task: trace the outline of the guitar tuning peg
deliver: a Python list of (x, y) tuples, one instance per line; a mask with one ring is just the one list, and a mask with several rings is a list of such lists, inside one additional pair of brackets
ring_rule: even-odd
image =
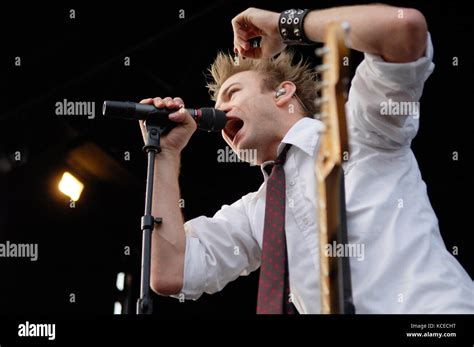
[(319, 91), (323, 89), (328, 86), (329, 86), (329, 82), (323, 80), (323, 81), (318, 82), (316, 85), (316, 90)]
[(350, 31), (350, 25), (347, 21), (343, 21), (341, 24), (341, 26), (347, 35)]
[(327, 112), (320, 112), (322, 113), (317, 113), (314, 115), (316, 119), (320, 120), (322, 121), (328, 117), (328, 116)]
[(346, 46), (349, 48), (353, 47), (352, 46), (349, 36), (350, 28), (350, 24), (346, 21), (345, 21), (341, 23), (341, 27), (342, 27), (345, 33), (344, 41)]
[(326, 54), (329, 53), (329, 48), (326, 46), (325, 46), (315, 49), (315, 54), (319, 57), (321, 57)]
[(314, 103), (316, 106), (320, 106), (325, 103), (329, 101), (328, 100), (326, 97), (321, 97), (323, 98), (317, 98), (314, 102)]
[(321, 64), (323, 65), (318, 65), (315, 70), (317, 72), (315, 73), (320, 73), (325, 71), (328, 70), (329, 70), (329, 64)]

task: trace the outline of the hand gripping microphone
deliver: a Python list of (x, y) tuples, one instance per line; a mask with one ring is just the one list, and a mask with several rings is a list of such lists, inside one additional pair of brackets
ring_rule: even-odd
[[(114, 101), (104, 101), (102, 111), (103, 115), (107, 117), (128, 119), (131, 120), (148, 120), (156, 121), (159, 125), (166, 126), (171, 128), (179, 124), (169, 119), (169, 114), (179, 111), (176, 109), (166, 109), (168, 108), (158, 109), (153, 105), (130, 102)], [(225, 127), (227, 120), (225, 112), (212, 108), (206, 108), (194, 109), (186, 108), (186, 110), (193, 118), (196, 121), (198, 129), (210, 132), (216, 132), (221, 130)]]

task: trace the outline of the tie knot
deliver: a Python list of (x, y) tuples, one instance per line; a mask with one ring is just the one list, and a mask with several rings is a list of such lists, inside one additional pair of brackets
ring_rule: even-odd
[(275, 161), (274, 165), (284, 165), (285, 161), (286, 161), (286, 157), (287, 153), (291, 146), (291, 144), (286, 144), (285, 146)]

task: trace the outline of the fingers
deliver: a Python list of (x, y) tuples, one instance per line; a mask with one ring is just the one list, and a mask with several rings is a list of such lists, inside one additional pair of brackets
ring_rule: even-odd
[[(188, 115), (192, 121), (192, 117), (185, 111), (184, 106), (184, 101), (179, 97), (172, 98), (170, 97), (160, 98), (162, 97), (157, 97), (153, 98), (147, 98), (140, 101), (141, 104), (148, 104), (153, 105), (158, 108), (178, 109), (184, 111), (179, 113), (175, 112), (170, 114), (169, 118), (174, 121), (180, 123), (186, 123), (190, 121), (187, 117)], [(143, 137), (146, 139), (146, 126), (145, 121), (141, 120), (140, 119), (139, 123)]]
[(234, 33), (234, 47), (236, 47), (239, 51), (239, 53), (243, 53), (243, 51), (247, 50), (251, 47), (250, 46), (249, 42), (247, 41), (248, 37), (246, 33), (242, 30), (241, 29), (237, 29)]
[(238, 54), (240, 58), (251, 58), (255, 59), (268, 58), (272, 57), (283, 50), (285, 46), (282, 41), (278, 31), (279, 13), (252, 8), (249, 8), (233, 18), (231, 22), (234, 36), (233, 41), (234, 49), (234, 53)]
[(173, 113), (169, 115), (169, 119), (173, 121), (174, 122), (179, 123), (183, 128), (189, 130), (187, 131), (194, 132), (197, 128), (197, 124), (193, 117), (189, 114), (185, 108), (180, 108), (178, 111)]
[(147, 136), (147, 134), (145, 125), (145, 121), (143, 120), (139, 120), (140, 129), (141, 131), (142, 137), (144, 141), (145, 142), (146, 142)]
[[(142, 135), (144, 142), (146, 142), (147, 134), (146, 130), (145, 121), (143, 120), (139, 120), (139, 124)], [(139, 102), (142, 104), (153, 104), (153, 99), (151, 98), (145, 98), (147, 99), (143, 99)]]
[(160, 108), (167, 107), (165, 108), (174, 109), (180, 108), (184, 106), (184, 103), (181, 98), (176, 98), (166, 97), (163, 99), (158, 97), (154, 99), (153, 99), (155, 107)]
[(238, 51), (239, 55), (243, 55), (244, 51), (248, 50), (250, 48), (250, 44), (246, 41), (250, 38), (250, 27), (247, 21), (243, 15), (238, 15), (231, 21), (234, 35), (234, 46)]
[(147, 98), (140, 101), (141, 104), (151, 104), (158, 108), (164, 108), (164, 107), (173, 109), (174, 108), (180, 108), (184, 107), (184, 103), (182, 99), (179, 97), (172, 98), (170, 97), (160, 98), (162, 97), (156, 97), (154, 98)]
[(234, 40), (234, 46), (238, 51), (239, 55), (244, 56), (246, 51), (247, 51), (250, 46), (249, 45), (247, 42), (244, 42), (240, 40), (235, 39), (237, 40)]
[(234, 35), (234, 47), (240, 55), (248, 57), (257, 55), (254, 53), (249, 53), (249, 51), (253, 51), (252, 43), (249, 41), (254, 38), (263, 36), (265, 33), (254, 23), (252, 15), (252, 9), (248, 9), (237, 16), (231, 21)]
[(184, 108), (184, 101), (179, 97), (175, 97), (173, 100), (175, 104), (177, 104), (180, 108)]
[(169, 119), (175, 122), (179, 123), (183, 123), (183, 125), (188, 125), (194, 126), (195, 121), (194, 121), (189, 113), (185, 110), (184, 106), (184, 101), (179, 97), (173, 97), (175, 98), (167, 97), (164, 98), (158, 97), (151, 99), (144, 99), (145, 102), (153, 105), (158, 108), (167, 108), (171, 110), (176, 109), (177, 111), (170, 114)]
[(173, 121), (179, 123), (186, 123), (190, 121), (191, 120), (187, 118), (190, 117), (191, 117), (186, 111), (183, 107), (176, 112), (173, 113), (169, 115), (169, 118)]
[(142, 104), (151, 104), (153, 103), (153, 99), (151, 98), (147, 98), (142, 100), (139, 102)]
[(155, 97), (153, 100), (153, 105), (158, 108), (163, 108), (165, 107), (165, 103), (164, 103), (162, 98), (158, 97)]

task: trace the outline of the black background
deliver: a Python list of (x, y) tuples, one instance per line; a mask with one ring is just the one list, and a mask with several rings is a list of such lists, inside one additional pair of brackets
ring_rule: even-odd
[[(146, 163), (138, 124), (130, 121), (102, 119), (100, 112), (103, 100), (138, 100), (156, 96), (181, 96), (189, 107), (212, 106), (205, 84), (205, 72), (218, 50), (231, 51), (232, 45), (231, 18), (249, 6), (277, 11), (297, 7), (316, 7), (313, 2), (214, 1), (195, 3), (177, 0), (172, 2), (138, 3), (104, 6), (64, 3), (51, 7), (21, 4), (2, 9), (0, 16), (2, 39), (0, 74), (0, 242), (39, 243), (39, 259), (35, 263), (27, 259), (0, 258), (0, 314), (112, 314), (115, 300), (127, 300), (126, 309), (133, 313), (138, 292), (141, 233), (138, 225), (143, 208)], [(426, 16), (434, 47), (436, 70), (426, 83), (421, 105), (421, 126), (413, 145), (447, 248), (458, 247), (459, 253), (456, 257), (472, 277), (474, 273), (470, 197), (472, 175), (469, 170), (472, 108), (472, 16), (466, 5), (452, 2), (441, 4), (437, 1), (388, 1), (393, 5), (419, 8)], [(185, 205), (183, 212), (186, 219), (213, 214), (224, 204), (229, 204), (248, 192), (256, 190), (262, 182), (260, 169), (244, 163), (217, 163), (217, 150), (226, 147), (219, 134), (196, 133), (183, 153), (180, 181)], [(180, 303), (175, 299), (154, 296), (156, 316), (254, 315), (258, 272), (229, 284), (224, 291), (211, 296), (205, 295), (197, 302)], [(75, 208), (69, 208), (68, 200), (57, 191), (57, 180), (66, 168), (75, 173), (87, 185)], [(97, 118), (90, 120), (83, 116), (59, 116), (55, 114), (55, 103), (64, 99), (71, 101), (95, 101)], [(116, 273), (126, 271), (131, 281), (125, 294), (115, 288)], [(355, 1), (317, 1), (317, 8), (364, 3)], [(78, 149), (85, 149), (84, 166), (75, 167), (71, 160)], [(317, 63), (310, 49), (303, 48), (300, 52)], [(354, 52), (351, 69), (361, 60), (361, 54)], [(15, 151), (21, 151), (22, 161), (14, 161)], [(76, 19), (69, 19), (69, 9), (76, 10)], [(21, 67), (13, 66), (16, 56), (21, 57)], [(459, 161), (452, 161), (453, 151), (459, 152)], [(179, 9), (185, 9), (185, 19), (179, 19)], [(76, 303), (69, 303), (70, 293), (75, 293)], [(131, 66), (124, 66), (124, 57), (130, 57)], [(459, 66), (452, 66), (453, 57), (459, 57)], [(131, 247), (131, 255), (123, 255), (126, 246)], [(123, 160), (125, 151), (130, 152), (130, 161)], [(96, 145), (96, 151), (87, 151)]]

